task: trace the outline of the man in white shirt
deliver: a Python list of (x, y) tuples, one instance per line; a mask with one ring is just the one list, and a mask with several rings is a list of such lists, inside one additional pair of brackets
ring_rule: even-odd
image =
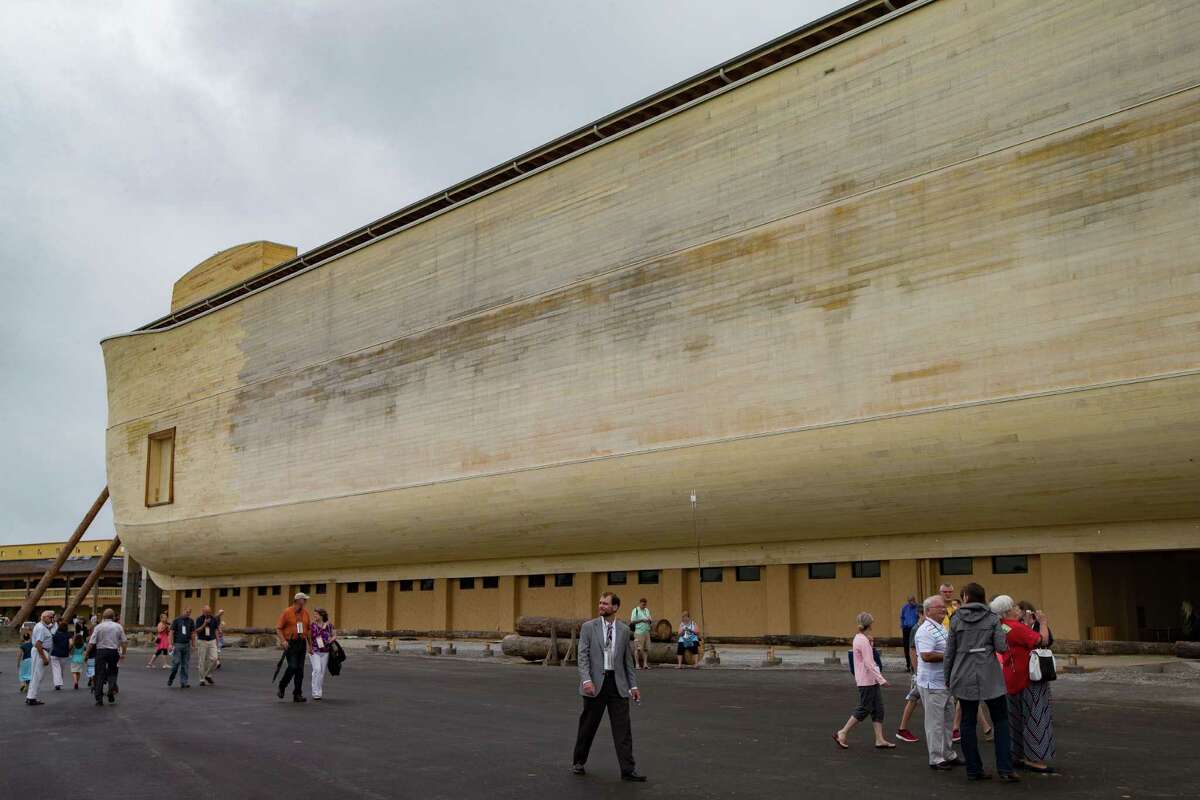
[(616, 617), (621, 600), (611, 592), (604, 592), (599, 599), (599, 617), (587, 622), (581, 627), (578, 656), (578, 668), (583, 705), (574, 752), (572, 772), (583, 776), (592, 741), (607, 709), (623, 781), (643, 782), (647, 779), (636, 771), (629, 712), (629, 697), (640, 703), (640, 693), (636, 685), (636, 675), (630, 644), (630, 627)]
[(946, 603), (940, 595), (934, 595), (924, 600), (925, 620), (912, 637), (917, 655), (917, 669), (916, 680), (924, 710), (924, 720), (930, 767), (935, 770), (944, 771), (962, 763), (953, 747), (952, 736), (955, 708), (955, 700), (948, 690), (944, 670), (944, 657), (948, 635), (942, 623), (948, 612)]
[(96, 669), (93, 685), (96, 706), (103, 706), (104, 689), (107, 683), (107, 697), (110, 704), (115, 703), (115, 696), (117, 692), (117, 675), (119, 662), (123, 660), (127, 651), (128, 641), (122, 626), (115, 621), (115, 613), (113, 609), (105, 609), (103, 613), (103, 621), (96, 626), (89, 639), (89, 645), (94, 648)]
[(43, 675), (49, 666), (49, 659), (52, 646), (55, 612), (47, 610), (42, 612), (39, 622), (33, 628), (31, 640), (33, 648), (31, 652), (31, 679), (28, 687), (26, 701), (26, 705), (39, 705), (44, 704), (38, 697), (39, 685)]

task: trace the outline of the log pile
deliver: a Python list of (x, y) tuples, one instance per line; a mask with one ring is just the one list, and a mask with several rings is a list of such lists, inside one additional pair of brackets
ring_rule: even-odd
[[(550, 652), (551, 639), (545, 637), (527, 636), (519, 634), (510, 634), (501, 641), (501, 648), (504, 655), (512, 657), (519, 657), (529, 661), (543, 661)], [(652, 642), (649, 649), (650, 663), (665, 664), (675, 662), (676, 653), (675, 644)], [(557, 640), (558, 657), (560, 660), (566, 657), (570, 644), (570, 637), (564, 638), (560, 636)]]
[[(570, 619), (540, 616), (520, 616), (515, 626), (515, 631), (518, 635), (533, 637), (550, 637), (551, 629), (557, 627), (557, 637), (570, 639), (572, 629), (577, 633), (580, 627), (589, 620), (581, 619)], [(673, 642), (675, 638), (673, 628), (669, 620), (661, 619), (652, 626), (651, 640), (655, 642)]]

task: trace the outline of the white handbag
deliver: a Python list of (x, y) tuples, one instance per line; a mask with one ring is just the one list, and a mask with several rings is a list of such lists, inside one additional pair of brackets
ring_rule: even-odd
[(1041, 682), (1052, 681), (1056, 679), (1056, 660), (1051, 650), (1040, 648), (1031, 651), (1029, 661), (1029, 674), (1031, 682)]

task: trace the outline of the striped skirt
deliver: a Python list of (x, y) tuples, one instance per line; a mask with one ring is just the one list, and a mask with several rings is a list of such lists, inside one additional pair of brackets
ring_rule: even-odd
[(1028, 687), (1019, 693), (1007, 695), (1013, 759), (1045, 763), (1055, 758), (1055, 743), (1052, 721), (1050, 683), (1030, 683)]

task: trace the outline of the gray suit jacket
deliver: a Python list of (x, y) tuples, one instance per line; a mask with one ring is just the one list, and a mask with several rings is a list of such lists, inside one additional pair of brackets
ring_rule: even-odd
[[(604, 675), (604, 625), (598, 616), (582, 624), (578, 646), (578, 670), (580, 681), (580, 694), (584, 696), (583, 684), (590, 679), (597, 695), (603, 685)], [(637, 687), (633, 656), (630, 646), (630, 627), (625, 623), (617, 619), (614, 630), (613, 668), (617, 688), (621, 697), (629, 698), (629, 689)]]

